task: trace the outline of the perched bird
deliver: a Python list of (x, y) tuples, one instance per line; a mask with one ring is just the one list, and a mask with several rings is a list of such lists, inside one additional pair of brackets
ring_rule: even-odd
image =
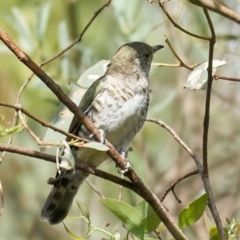
[[(118, 152), (124, 156), (128, 148), (130, 142), (143, 125), (147, 114), (149, 102), (149, 74), (151, 62), (154, 53), (164, 47), (161, 45), (151, 46), (142, 42), (131, 42), (120, 47), (115, 54), (109, 64), (106, 73), (92, 84), (85, 93), (79, 106), (80, 109), (86, 114), (96, 127), (104, 132), (106, 138), (114, 145)], [(41, 211), (41, 219), (52, 224), (57, 224), (64, 220), (68, 213), (74, 198), (80, 185), (86, 178), (88, 174), (78, 170), (74, 171), (71, 170), (66, 172), (52, 189)], [(81, 148), (71, 147), (72, 153), (76, 162), (83, 163), (93, 167), (97, 167), (107, 158), (107, 153), (88, 148)], [(91, 139), (91, 135), (76, 116), (74, 117), (70, 126), (69, 132), (84, 138)], [(65, 141), (71, 141), (68, 137)]]

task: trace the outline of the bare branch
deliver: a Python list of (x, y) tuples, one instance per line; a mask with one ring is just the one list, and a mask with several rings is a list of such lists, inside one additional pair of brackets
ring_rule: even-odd
[(170, 49), (179, 62), (179, 67), (184, 67), (192, 71), (197, 65), (194, 65), (194, 67), (190, 66), (189, 66), (182, 61), (182, 60), (178, 55), (172, 46), (167, 36), (165, 34), (165, 41), (168, 45)]
[(240, 82), (240, 79), (239, 78), (235, 78), (221, 75), (216, 74), (212, 77), (216, 80), (223, 80), (236, 82)]
[(174, 138), (189, 154), (192, 157), (196, 164), (199, 171), (201, 172), (202, 170), (202, 165), (200, 161), (196, 155), (193, 152), (186, 144), (177, 134), (174, 130), (160, 119), (148, 118), (147, 117), (146, 121), (152, 122), (157, 124), (166, 129)]
[(162, 197), (161, 200), (161, 202), (163, 202), (169, 192), (172, 191), (176, 199), (179, 203), (181, 203), (181, 199), (180, 201), (179, 198), (178, 199), (174, 191), (176, 185), (183, 180), (189, 177), (194, 175), (199, 174), (198, 170), (194, 170), (196, 171), (193, 171), (185, 175), (177, 180), (173, 183), (172, 183), (170, 187), (166, 189), (166, 191)]
[(110, 5), (112, 0), (108, 0), (103, 6), (96, 11), (95, 11), (93, 16), (85, 27), (79, 35), (76, 40), (67, 47), (61, 51), (51, 58), (41, 63), (40, 66), (41, 67), (52, 61), (60, 56), (66, 52), (70, 49), (77, 43), (81, 41), (83, 36), (92, 23), (96, 18), (104, 9)]
[(208, 194), (209, 199), (208, 200), (208, 205), (218, 229), (221, 240), (225, 240), (226, 238), (222, 223), (215, 203), (214, 198), (211, 187), (209, 178), (208, 165), (208, 132), (209, 128), (210, 110), (211, 93), (212, 87), (212, 83), (213, 79), (212, 74), (212, 65), (214, 49), (214, 45), (216, 41), (216, 37), (214, 28), (211, 20), (207, 10), (203, 9), (205, 15), (207, 19), (211, 33), (211, 39), (209, 42), (209, 49), (208, 70), (208, 82), (206, 95), (205, 110), (203, 126), (203, 171), (201, 176), (205, 189), (205, 190)]
[(188, 31), (183, 28), (179, 25), (173, 20), (168, 12), (165, 8), (164, 6), (165, 2), (164, 0), (159, 0), (159, 5), (162, 9), (167, 17), (171, 22), (174, 26), (175, 27), (185, 33), (193, 37), (208, 41), (210, 40), (210, 38), (195, 34)]
[[(123, 186), (134, 191), (135, 192), (137, 192), (137, 190), (132, 183), (126, 180), (111, 174), (105, 172), (98, 169), (93, 168), (84, 164), (77, 163), (76, 168), (87, 173), (97, 176), (104, 179), (115, 183)], [(43, 160), (54, 163), (56, 163), (56, 156), (37, 151), (31, 150), (24, 148), (20, 147), (10, 146), (3, 144), (0, 143), (0, 152), (3, 151), (19, 154), (38, 159)]]
[(98, 194), (100, 198), (105, 198), (103, 194), (101, 194), (91, 182), (87, 180), (85, 180), (88, 185)]
[(191, 3), (209, 10), (219, 14), (233, 21), (238, 24), (240, 24), (240, 14), (239, 14), (231, 9), (224, 6), (214, 1), (210, 0), (187, 0)]

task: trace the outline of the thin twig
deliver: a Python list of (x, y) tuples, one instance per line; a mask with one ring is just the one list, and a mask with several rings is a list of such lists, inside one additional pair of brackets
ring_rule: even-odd
[(216, 1), (208, 0), (187, 0), (190, 2), (198, 6), (203, 7), (209, 10), (219, 14), (233, 21), (238, 24), (240, 24), (240, 14), (229, 8), (221, 4)]
[(93, 184), (87, 180), (85, 180), (88, 185), (101, 197), (99, 198), (105, 198), (105, 196), (99, 192)]
[(87, 139), (81, 138), (75, 135), (58, 128), (51, 124), (35, 116), (22, 107), (20, 104), (13, 105), (0, 102), (0, 106), (2, 106), (15, 109), (17, 113), (20, 110), (22, 113), (39, 123), (43, 126), (49, 128), (53, 129), (53, 130), (71, 138), (74, 139), (85, 142), (89, 142), (89, 140)]
[(160, 119), (148, 118), (147, 117), (146, 121), (152, 122), (157, 124), (166, 129), (174, 138), (189, 154), (192, 157), (196, 164), (198, 169), (202, 169), (202, 165), (196, 154), (194, 154), (192, 150), (190, 148), (177, 134), (174, 130)]
[(179, 62), (179, 67), (184, 67), (192, 71), (194, 68), (190, 66), (189, 66), (182, 61), (182, 60), (176, 52), (172, 46), (167, 36), (165, 34), (165, 41), (168, 45), (170, 49)]
[[(93, 168), (84, 164), (78, 163), (76, 163), (76, 169), (78, 169), (85, 172), (99, 177), (112, 182), (122, 185), (127, 188), (133, 190), (134, 192), (138, 192), (138, 190), (131, 182), (111, 174), (105, 172), (98, 169)], [(37, 151), (31, 150), (25, 148), (13, 146), (9, 146), (5, 144), (0, 143), (0, 152), (3, 151), (11, 152), (12, 153), (19, 154), (42, 160), (48, 161), (49, 162), (56, 163), (56, 156)]]
[(239, 78), (235, 78), (221, 75), (216, 74), (212, 77), (216, 80), (223, 80), (236, 82), (240, 82), (240, 79)]
[(22, 124), (32, 138), (36, 141), (39, 146), (64, 146), (63, 143), (55, 142), (45, 142), (41, 141), (41, 140), (31, 129), (26, 123), (21, 111), (20, 109), (18, 112), (19, 119), (20, 119)]
[(81, 41), (83, 36), (92, 23), (95, 19), (104, 9), (110, 5), (112, 0), (108, 0), (103, 6), (96, 11), (95, 11), (93, 16), (82, 31), (79, 35), (75, 40), (75, 41), (71, 43), (71, 44), (51, 58), (41, 63), (40, 66), (41, 67), (52, 61), (60, 56), (66, 52), (70, 49), (77, 43)]
[(208, 82), (206, 95), (205, 110), (203, 126), (203, 171), (202, 178), (205, 189), (205, 190), (208, 194), (208, 205), (213, 217), (217, 227), (220, 237), (221, 240), (225, 240), (226, 238), (223, 226), (215, 203), (214, 198), (211, 187), (209, 178), (208, 165), (208, 134), (209, 128), (210, 110), (210, 106), (211, 94), (213, 77), (212, 76), (212, 65), (214, 49), (214, 45), (216, 41), (216, 37), (214, 28), (210, 17), (207, 10), (203, 9), (205, 15), (207, 19), (211, 33), (211, 38), (209, 41), (209, 49), (208, 70)]
[[(163, 202), (167, 195), (170, 191), (173, 191), (174, 194), (175, 192), (174, 193), (174, 189), (177, 184), (183, 180), (189, 177), (194, 175), (199, 174), (198, 170), (194, 170), (196, 171), (193, 171), (185, 175), (177, 180), (173, 183), (172, 183), (170, 187), (167, 188), (165, 193), (164, 194), (161, 199), (161, 202)], [(177, 199), (175, 194), (174, 195), (175, 197), (178, 202), (181, 203), (181, 199), (180, 201), (178, 197)]]
[(156, 235), (159, 240), (163, 240), (162, 239), (156, 230), (154, 230), (155, 235)]
[(161, 0), (159, 0), (159, 6), (161, 7), (165, 14), (174, 26), (175, 27), (185, 33), (193, 37), (208, 41), (210, 40), (210, 38), (195, 34), (188, 31), (183, 28), (174, 21), (171, 17), (166, 9), (165, 10), (164, 4), (165, 2)]

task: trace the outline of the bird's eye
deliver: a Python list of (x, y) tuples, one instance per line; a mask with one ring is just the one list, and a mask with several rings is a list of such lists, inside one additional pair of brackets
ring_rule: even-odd
[(149, 52), (148, 54), (147, 52), (145, 55), (145, 58), (149, 58), (150, 56)]

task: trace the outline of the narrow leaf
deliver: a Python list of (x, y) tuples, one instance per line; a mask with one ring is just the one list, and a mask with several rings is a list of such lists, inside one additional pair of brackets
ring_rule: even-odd
[(23, 131), (24, 129), (23, 125), (21, 124), (18, 125), (7, 129), (3, 129), (5, 130), (1, 133), (0, 132), (0, 137), (3, 137), (9, 135), (13, 133), (19, 133)]
[(179, 217), (179, 221), (178, 223), (180, 228), (184, 228), (193, 224), (200, 219), (200, 218), (203, 214), (206, 207), (207, 202), (208, 198), (208, 196), (206, 193), (200, 197), (191, 203), (190, 203), (188, 207), (184, 208), (180, 213)]
[(63, 222), (64, 227), (66, 231), (69, 235), (71, 237), (75, 240), (85, 240), (87, 239), (78, 236), (71, 232)]
[(83, 203), (78, 200), (76, 200), (76, 202), (78, 206), (79, 210), (82, 215), (88, 219), (90, 219), (90, 214), (88, 209)]

